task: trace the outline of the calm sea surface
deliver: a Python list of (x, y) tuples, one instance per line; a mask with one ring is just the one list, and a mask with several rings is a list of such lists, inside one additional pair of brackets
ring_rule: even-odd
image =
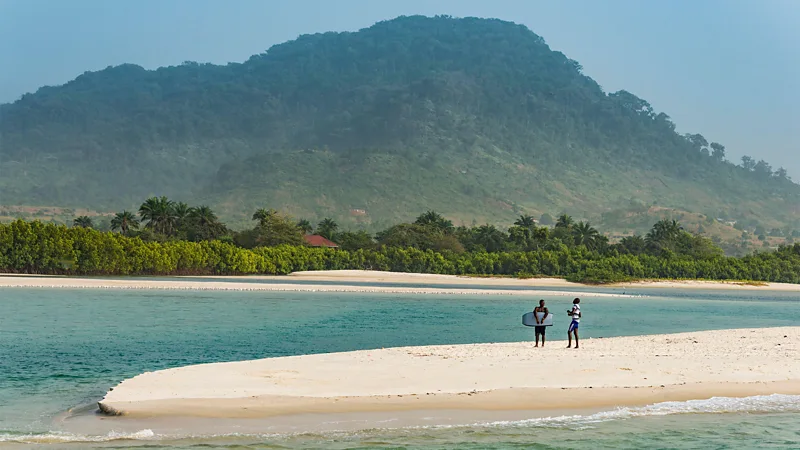
[[(800, 396), (768, 396), (743, 399), (717, 399), (541, 417), (488, 418), (475, 421), (448, 416), (441, 411), (410, 427), (394, 417), (385, 417), (365, 430), (319, 431), (299, 429), (293, 432), (276, 432), (266, 423), (241, 432), (163, 433), (152, 427), (113, 429), (115, 422), (105, 422), (101, 432), (79, 431), (69, 423), (108, 420), (94, 415), (95, 404), (111, 386), (137, 373), (190, 364), (337, 351), (411, 345), (515, 341), (531, 339), (533, 330), (520, 325), (520, 316), (531, 309), (538, 297), (198, 291), (30, 289), (0, 289), (0, 447), (88, 448), (432, 448), (539, 448), (543, 449), (652, 448), (703, 449), (800, 448)], [(589, 294), (582, 296), (581, 337), (602, 337), (744, 327), (800, 326), (800, 298), (795, 294), (765, 291), (642, 290), (625, 292), (644, 295), (638, 298), (594, 298)], [(566, 316), (557, 315), (556, 324), (548, 334), (550, 340), (565, 339)], [(570, 297), (544, 297), (553, 313), (568, 309)]]

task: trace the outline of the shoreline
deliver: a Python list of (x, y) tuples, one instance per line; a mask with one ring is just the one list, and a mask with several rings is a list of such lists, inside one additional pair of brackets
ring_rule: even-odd
[[(404, 273), (377, 271), (344, 270), (340, 271), (316, 271), (294, 272), (285, 277), (313, 281), (336, 281), (355, 280), (369, 282), (403, 282), (407, 283), (422, 282), (429, 284), (467, 284), (501, 286), (567, 287), (611, 289), (634, 288), (717, 289), (772, 290), (783, 291), (800, 291), (800, 284), (765, 282), (753, 282), (725, 280), (645, 280), (603, 284), (592, 284), (571, 282), (561, 278), (550, 277), (530, 278), (499, 277)], [(268, 279), (273, 277), (255, 277)]]
[[(285, 277), (269, 279), (287, 281), (283, 283), (266, 283), (235, 281), (224, 281), (213, 278), (199, 277), (208, 281), (161, 280), (126, 278), (115, 279), (101, 278), (44, 277), (19, 277), (2, 275), (0, 279), (0, 288), (90, 289), (153, 290), (229, 291), (311, 292), (348, 293), (408, 294), (443, 295), (494, 295), (517, 296), (578, 296), (631, 298), (639, 296), (604, 292), (566, 291), (561, 290), (480, 288), (480, 283), (474, 287), (457, 288), (441, 287), (424, 287), (343, 285), (294, 283)], [(349, 282), (362, 282), (354, 279)]]
[(133, 417), (263, 418), (302, 414), (439, 410), (443, 409), (493, 411), (586, 409), (645, 405), (659, 402), (775, 394), (800, 394), (800, 326), (757, 329), (741, 329), (658, 335), (584, 339), (580, 350), (563, 348), (562, 340), (537, 350), (531, 342), (405, 347), (196, 365), (145, 373), (126, 380), (110, 390), (97, 406), (106, 414)]
[[(0, 274), (0, 288), (22, 287), (35, 288), (68, 288), (212, 290), (312, 292), (348, 292), (414, 294), (514, 295), (631, 296), (602, 291), (633, 289), (652, 289), (732, 290), (800, 292), (800, 284), (772, 283), (754, 284), (738, 281), (668, 280), (637, 281), (600, 285), (575, 283), (559, 278), (534, 278), (526, 279), (498, 277), (484, 277), (354, 270), (320, 271), (297, 272), (283, 276), (196, 276), (154, 277), (81, 277), (17, 274)], [(425, 287), (413, 286), (380, 286), (381, 282), (401, 285), (429, 285)], [(347, 285), (346, 283), (376, 283), (374, 286)], [(544, 288), (558, 288), (559, 290), (541, 290)], [(334, 285), (321, 283), (344, 283)], [(515, 288), (503, 290), (502, 287)], [(459, 285), (451, 287), (441, 285)]]

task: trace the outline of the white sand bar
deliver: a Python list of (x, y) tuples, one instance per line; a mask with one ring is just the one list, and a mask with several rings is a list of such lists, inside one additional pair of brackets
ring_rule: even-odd
[[(291, 274), (287, 277), (307, 281), (370, 282), (412, 283), (425, 284), (450, 284), (488, 286), (543, 287), (587, 287), (585, 284), (570, 282), (560, 278), (529, 278), (462, 276), (433, 274), (402, 273), (394, 272), (357, 270), (338, 270), (334, 271), (314, 271), (296, 272)], [(734, 290), (767, 290), (800, 292), (800, 284), (766, 282), (752, 283), (747, 283), (739, 281), (689, 280), (648, 280), (604, 285), (613, 288), (646, 288), (679, 289)], [(286, 277), (265, 276), (260, 277), (256, 276), (252, 278), (279, 279)]]
[[(173, 290), (238, 291), (328, 292), (380, 293), (395, 294), (434, 294), (457, 295), (512, 295), (535, 296), (562, 296), (571, 297), (578, 296), (601, 297), (634, 297), (629, 295), (606, 292), (590, 292), (559, 290), (545, 290), (537, 288), (523, 289), (480, 288), (480, 284), (475, 283), (475, 287), (453, 288), (432, 286), (426, 287), (344, 285), (300, 283), (292, 283), (298, 279), (283, 277), (268, 277), (272, 282), (258, 282), (266, 277), (253, 277), (246, 281), (238, 281), (234, 276), (225, 279), (210, 277), (203, 281), (193, 280), (148, 279), (128, 278), (111, 279), (95, 278), (24, 276), (0, 276), (0, 287), (100, 289), (150, 289)], [(426, 285), (424, 278), (414, 282)], [(275, 280), (282, 280), (284, 283), (276, 283)]]
[[(560, 278), (527, 278), (462, 276), (431, 274), (402, 273), (379, 271), (351, 270), (341, 270), (337, 271), (309, 271), (292, 273), (288, 277), (312, 281), (351, 281), (409, 283), (479, 285), (494, 286), (564, 287), (587, 287), (585, 284), (570, 282)], [(702, 289), (721, 290), (735, 289), (742, 290), (757, 290), (800, 291), (800, 284), (780, 283), (748, 283), (737, 281), (692, 280), (648, 280), (605, 285), (609, 287), (626, 288)]]
[(534, 348), (532, 342), (411, 347), (263, 359), (250, 361), (197, 365), (146, 373), (121, 382), (98, 405), (107, 413), (151, 416), (166, 415), (185, 415), (219, 417), (252, 417), (299, 413), (461, 408), (474, 409), (542, 409), (634, 405), (669, 400), (684, 400), (717, 396), (743, 396), (775, 393), (800, 395), (800, 327), (758, 328), (583, 340), (580, 349), (566, 349), (564, 340), (550, 342), (543, 348)]
[(288, 275), (289, 278), (311, 281), (349, 281), (418, 284), (451, 284), (466, 285), (532, 287), (580, 287), (586, 285), (567, 281), (561, 278), (542, 277), (538, 278), (492, 277), (434, 274), (360, 270), (325, 270), (321, 271), (308, 271), (294, 272)]
[[(534, 278), (522, 279), (507, 277), (478, 277), (357, 270), (295, 272), (287, 276), (247, 276), (243, 277), (227, 276), (183, 277), (177, 279), (103, 278), (0, 274), (0, 287), (74, 288), (211, 290), (325, 292), (359, 292), (421, 294), (526, 295), (603, 296), (619, 297), (625, 295), (605, 292), (598, 288), (595, 292), (585, 292), (587, 285), (569, 282), (558, 278)], [(628, 288), (645, 288), (682, 289), (788, 291), (800, 292), (800, 284), (764, 283), (752, 284), (729, 281), (677, 280), (661, 280), (624, 283), (604, 286), (619, 291)], [(345, 285), (349, 283), (384, 283), (418, 285), (423, 284), (429, 286), (381, 286)], [(437, 285), (457, 285), (457, 288)], [(542, 288), (557, 288), (560, 290), (546, 290)], [(332, 285), (325, 282), (342, 283)], [(506, 286), (513, 289), (499, 289)]]

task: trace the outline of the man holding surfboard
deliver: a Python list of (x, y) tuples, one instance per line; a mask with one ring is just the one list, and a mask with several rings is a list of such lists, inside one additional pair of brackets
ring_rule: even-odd
[(545, 319), (549, 315), (549, 311), (545, 306), (545, 302), (542, 298), (539, 302), (539, 306), (534, 308), (533, 312), (536, 323), (535, 329), (536, 343), (535, 347), (539, 347), (539, 337), (541, 334), (542, 343), (542, 347), (544, 347), (545, 342), (546, 326), (543, 325)]
[(578, 337), (578, 333), (579, 323), (581, 315), (580, 306), (579, 307), (580, 299), (576, 297), (573, 301), (573, 306), (571, 310), (567, 310), (567, 314), (572, 318), (572, 320), (568, 329), (568, 335), (569, 343), (567, 348), (572, 348), (572, 334), (574, 334), (575, 340), (575, 349), (579, 348)]

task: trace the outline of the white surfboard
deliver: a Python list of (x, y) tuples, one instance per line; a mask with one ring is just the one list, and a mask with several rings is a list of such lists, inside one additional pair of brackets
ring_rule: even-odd
[[(553, 326), (553, 314), (551, 313), (544, 319), (543, 323), (537, 324), (534, 318), (534, 312), (529, 312), (523, 315), (522, 320), (523, 325), (528, 326)], [(542, 312), (537, 313), (540, 319), (545, 314)]]

